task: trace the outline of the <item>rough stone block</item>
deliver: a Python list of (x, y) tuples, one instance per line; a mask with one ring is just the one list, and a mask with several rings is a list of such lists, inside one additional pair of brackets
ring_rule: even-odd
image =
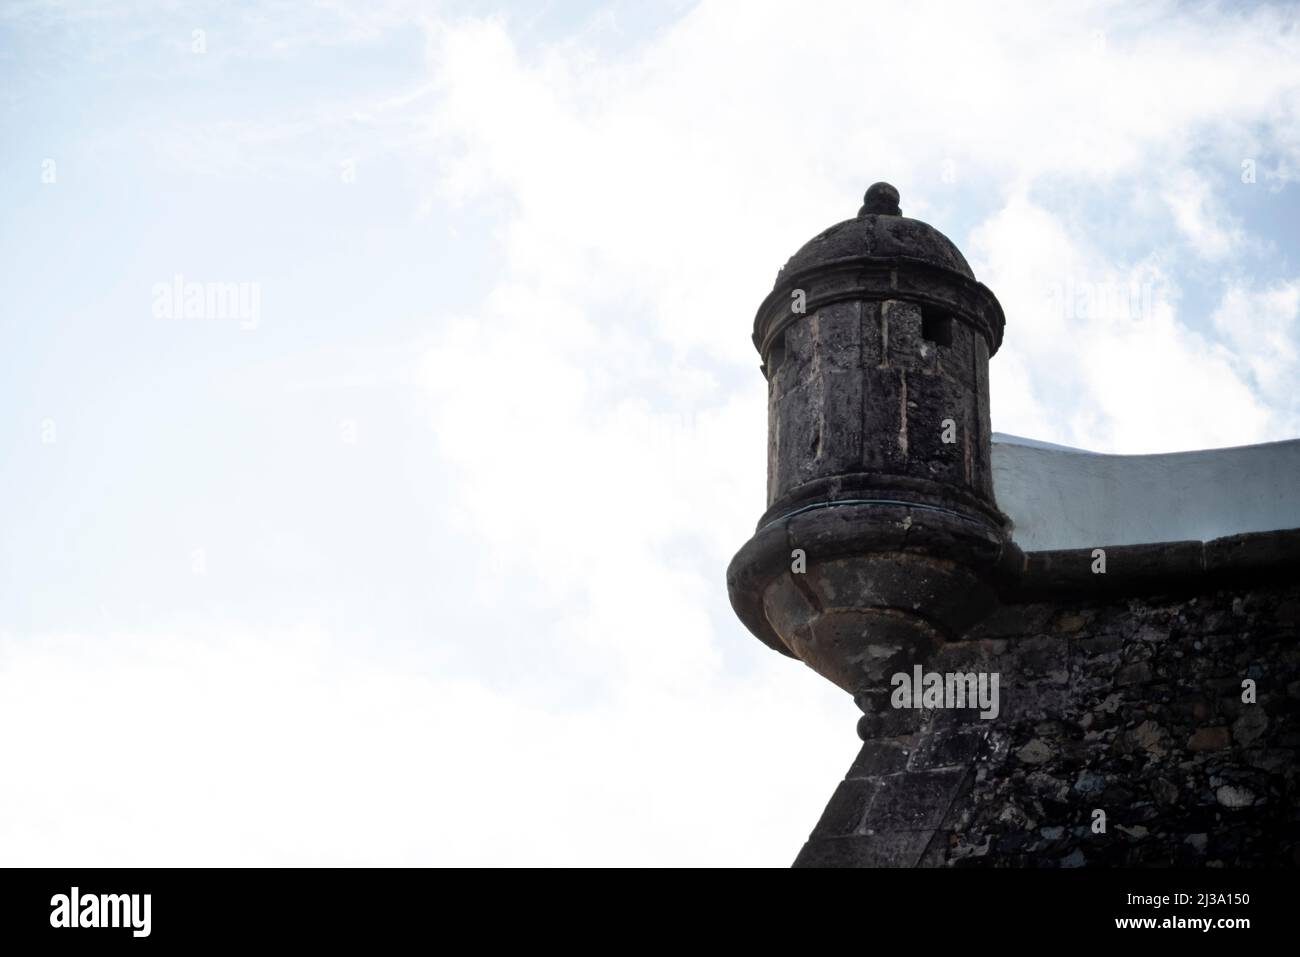
[[(959, 383), (940, 376), (909, 374), (907, 378), (907, 433), (910, 474), (940, 482), (964, 486), (968, 479), (968, 456), (979, 451), (972, 443), (969, 397), (966, 388)], [(945, 437), (951, 438), (953, 442), (944, 442)]]
[(961, 788), (968, 785), (968, 772), (965, 768), (911, 771), (883, 779), (867, 825), (871, 829), (886, 831), (932, 829), (939, 826), (952, 802), (956, 799)]
[(876, 780), (856, 778), (841, 781), (813, 831), (813, 838), (849, 835), (859, 831), (877, 790)]
[(814, 369), (820, 372), (835, 370), (859, 370), (862, 364), (861, 341), (862, 330), (861, 303), (857, 301), (847, 301), (822, 307), (808, 320), (814, 343), (815, 358)]
[(903, 434), (903, 382), (899, 373), (891, 370), (879, 370), (873, 373), (868, 371), (864, 377), (863, 402), (863, 444), (862, 465), (869, 471), (898, 474), (906, 474), (907, 460), (905, 441)]
[(864, 743), (857, 757), (846, 775), (846, 779), (870, 777), (877, 777), (902, 771), (907, 765), (911, 752), (902, 742), (891, 740), (872, 740)]
[(802, 316), (785, 330), (780, 344), (781, 352), (780, 363), (772, 374), (779, 396), (793, 391), (806, 382), (813, 364), (815, 344), (810, 324)]
[(976, 335), (967, 324), (954, 319), (951, 325), (951, 344), (938, 347), (937, 371), (950, 380), (961, 383), (969, 390), (973, 390), (976, 385), (974, 365), (974, 339)]
[(863, 380), (860, 370), (827, 372), (818, 382), (820, 389), (820, 420), (813, 473), (818, 476), (828, 476), (856, 470), (861, 460), (863, 440), (861, 415)]
[(987, 732), (975, 726), (968, 729), (940, 731), (927, 735), (912, 755), (909, 766), (913, 770), (925, 770), (937, 768), (965, 767), (972, 763), (985, 746)]
[(781, 420), (777, 461), (777, 497), (799, 484), (809, 480), (816, 474), (816, 454), (821, 442), (820, 404), (820, 389), (818, 383), (809, 381), (778, 399), (778, 414)]
[(889, 367), (900, 370), (916, 370), (933, 367), (935, 351), (933, 344), (925, 341), (922, 335), (922, 315), (920, 306), (915, 303), (887, 299), (882, 305), (883, 331), (885, 361)]
[(878, 868), (887, 867), (912, 867), (920, 859), (932, 837), (931, 832), (878, 832), (872, 835), (810, 840), (804, 847), (794, 863), (795, 867)]
[(860, 302), (860, 315), (861, 329), (860, 333), (861, 365), (863, 369), (878, 369), (882, 364), (882, 347), (883, 339), (881, 313), (881, 303), (877, 301)]

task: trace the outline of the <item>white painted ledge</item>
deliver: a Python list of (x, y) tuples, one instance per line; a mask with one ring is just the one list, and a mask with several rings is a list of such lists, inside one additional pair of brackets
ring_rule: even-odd
[(992, 450), (994, 488), (998, 506), (1013, 522), (1013, 539), (1024, 551), (1032, 551), (1192, 540), (1206, 541), (1240, 533), (1300, 528), (1300, 439), (1242, 447), (1150, 455), (1114, 455), (1094, 453), (994, 432)]

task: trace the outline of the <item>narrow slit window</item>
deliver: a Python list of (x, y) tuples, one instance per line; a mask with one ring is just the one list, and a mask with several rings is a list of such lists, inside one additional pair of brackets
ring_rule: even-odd
[(953, 319), (951, 315), (932, 307), (925, 307), (922, 311), (922, 339), (943, 346), (952, 346), (952, 327)]

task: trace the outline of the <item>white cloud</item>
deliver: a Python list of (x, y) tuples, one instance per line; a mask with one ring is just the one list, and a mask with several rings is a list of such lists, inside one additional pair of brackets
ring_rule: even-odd
[(1149, 314), (1136, 321), (1094, 323), (1079, 342), (1078, 361), (1088, 384), (1087, 399), (1103, 419), (1096, 427), (1100, 441), (1092, 444), (1125, 453), (1180, 450), (1249, 444), (1268, 438), (1268, 409), (1234, 371), (1228, 355), (1177, 321), (1169, 303), (1157, 301)]
[(1240, 281), (1229, 284), (1212, 317), (1213, 328), (1219, 333), (1234, 368), (1252, 383), (1268, 406), (1273, 419), (1271, 432), (1276, 435), (1294, 435), (1300, 432), (1300, 403), (1294, 389), (1300, 378), (1300, 356), (1297, 349), (1300, 336), (1300, 278), (1265, 285), (1262, 289)]
[[(802, 694), (767, 668), (740, 682), (697, 682), (678, 690), (650, 690), (561, 710), (532, 707), (472, 680), (431, 677), (413, 663), (372, 661), (312, 624), (287, 631), (217, 632), (211, 625), (164, 634), (49, 635), (0, 641), (0, 722), (11, 731), (0, 738), (0, 761), (10, 771), (0, 835), (7, 866), (452, 865), (778, 865), (791, 859), (852, 752), (851, 722), (811, 680)], [(824, 748), (805, 749), (801, 734), (814, 725), (844, 728), (843, 759), (827, 764)], [(801, 726), (770, 705), (777, 694), (805, 715)]]
[[(1154, 259), (1124, 263), (1081, 237), (1070, 236), (1059, 218), (1020, 195), (973, 233), (970, 248), (986, 282), (997, 292), (1009, 319), (1003, 350), (994, 358), (991, 388), (995, 428), (1093, 450), (1129, 453), (1170, 451), (1247, 444), (1278, 436), (1268, 397), (1254, 391), (1228, 346), (1210, 341), (1179, 318), (1180, 289)], [(1278, 325), (1278, 338), (1287, 338), (1286, 325)]]
[(1172, 176), (1162, 196), (1173, 214), (1175, 223), (1196, 253), (1206, 259), (1214, 261), (1226, 258), (1241, 246), (1244, 238), (1241, 228), (1228, 220), (1219, 203), (1211, 194), (1210, 186), (1204, 178), (1189, 170), (1182, 170)]

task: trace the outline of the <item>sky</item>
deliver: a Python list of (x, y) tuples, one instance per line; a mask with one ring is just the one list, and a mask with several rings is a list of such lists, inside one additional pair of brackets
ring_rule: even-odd
[(785, 260), (813, 234), (854, 214), (869, 183), (893, 182), (904, 211), (951, 236), (1006, 310), (1006, 337), (989, 373), (994, 430), (1093, 451), (1139, 453), (1241, 445), (1300, 437), (1300, 10), (1296, 5), (1139, 2), (1057, 4), (801, 3), (160, 3), (0, 1), (0, 666), (0, 864), (15, 866), (390, 865), (783, 866), (790, 863), (857, 750), (854, 704), (838, 689), (753, 639), (729, 610), (723, 572), (764, 509), (766, 389), (749, 336), (754, 313)]

